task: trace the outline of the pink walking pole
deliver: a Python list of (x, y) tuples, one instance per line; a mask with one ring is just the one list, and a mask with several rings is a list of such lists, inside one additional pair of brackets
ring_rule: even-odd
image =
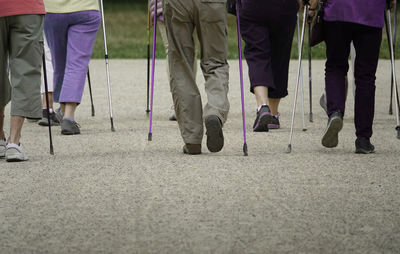
[(157, 18), (157, 0), (155, 0), (154, 16), (153, 21), (153, 36), (152, 55), (152, 63), (151, 82), (151, 92), (150, 111), (150, 121), (148, 137), (148, 141), (152, 141), (152, 126), (153, 108), (154, 88), (154, 84), (155, 64), (155, 60), (156, 42), (156, 38)]

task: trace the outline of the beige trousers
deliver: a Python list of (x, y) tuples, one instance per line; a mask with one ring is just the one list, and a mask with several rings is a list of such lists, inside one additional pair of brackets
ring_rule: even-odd
[[(203, 124), (203, 118), (212, 115), (217, 115), (224, 124), (226, 120), (229, 110), (228, 92), (229, 68), (227, 61), (227, 33), (226, 0), (165, 0), (164, 13), (169, 46), (168, 53), (170, 72), (170, 83), (174, 104), (176, 114), (179, 126), (184, 142), (192, 144), (200, 144), (204, 135)], [(193, 66), (195, 59), (195, 46), (193, 34), (196, 28), (201, 50), (201, 67), (206, 82), (205, 89), (207, 96), (207, 102), (203, 110), (201, 97), (196, 82), (194, 74)]]

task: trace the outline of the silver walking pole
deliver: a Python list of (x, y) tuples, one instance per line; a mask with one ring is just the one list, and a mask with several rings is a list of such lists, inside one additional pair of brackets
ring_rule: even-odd
[[(304, 92), (303, 79), (303, 75), (302, 66), (300, 66), (301, 70), (300, 71), (300, 81), (301, 97), (301, 101), (302, 119), (302, 130), (305, 131), (307, 130), (305, 123), (305, 111), (304, 106), (305, 108), (304, 97)], [(301, 38), (300, 33), (300, 25), (299, 14), (297, 14), (297, 25), (298, 43), (298, 50), (300, 53), (300, 43), (299, 43)]]
[(397, 125), (396, 128), (397, 134), (397, 138), (400, 139), (400, 128), (399, 109), (399, 104), (397, 100), (398, 92), (396, 75), (395, 66), (395, 60), (394, 55), (393, 40), (391, 26), (391, 18), (390, 9), (388, 8), (386, 12), (386, 17), (389, 27), (389, 38), (390, 46), (391, 62), (391, 66), (393, 78), (393, 82), (392, 86), (393, 86), (395, 106), (396, 116), (396, 121)]
[(111, 125), (111, 131), (115, 131), (113, 119), (112, 101), (111, 90), (110, 80), (109, 65), (109, 59), (107, 45), (106, 33), (105, 20), (104, 11), (103, 0), (100, 0), (100, 4), (102, 20), (103, 36), (104, 40), (105, 56), (106, 71), (107, 79), (108, 90), (109, 104), (110, 117)]
[(304, 8), (303, 16), (302, 33), (301, 32), (300, 46), (298, 60), (298, 66), (297, 73), (295, 90), (294, 97), (294, 101), (292, 114), (291, 127), (288, 146), (286, 150), (286, 153), (291, 153), (292, 149), (292, 143), (294, 127), (294, 123), (296, 107), (297, 100), (298, 94), (298, 89), (300, 81), (301, 67), (302, 55), (304, 39), (305, 27), (305, 25), (307, 21), (307, 16), (309, 7), (307, 2)]

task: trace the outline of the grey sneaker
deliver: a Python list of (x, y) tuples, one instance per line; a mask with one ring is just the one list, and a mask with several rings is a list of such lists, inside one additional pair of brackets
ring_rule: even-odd
[[(37, 123), (41, 126), (48, 126), (48, 117), (47, 110), (45, 109), (43, 109), (42, 114), (42, 119)], [(60, 124), (60, 122), (55, 112), (51, 112), (53, 113), (50, 113), (50, 125), (53, 126), (59, 126)]]
[(341, 130), (343, 126), (343, 114), (340, 112), (334, 112), (329, 118), (327, 126), (325, 130), (325, 132), (322, 139), (322, 145), (325, 147), (329, 148), (333, 148), (337, 146), (338, 144), (338, 134)]
[(0, 159), (5, 157), (6, 147), (7, 143), (5, 139), (4, 140), (0, 140)]
[(28, 159), (28, 158), (24, 152), (21, 145), (18, 145), (13, 143), (9, 143), (8, 145), (7, 143), (5, 155), (7, 163), (8, 162), (16, 162), (27, 161)]
[(320, 98), (320, 101), (319, 102), (321, 107), (325, 112), (327, 115), (327, 106), (326, 99), (325, 95), (326, 97), (325, 93), (323, 93)]
[(61, 134), (66, 135), (73, 135), (80, 134), (80, 126), (75, 121), (71, 121), (67, 119), (63, 119), (61, 122)]

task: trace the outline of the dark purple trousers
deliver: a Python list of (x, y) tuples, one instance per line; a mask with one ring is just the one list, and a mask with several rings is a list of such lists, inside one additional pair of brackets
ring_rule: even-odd
[(292, 42), (296, 23), (296, 17), (299, 6), (296, 0), (241, 0), (240, 17), (242, 37), (246, 44), (244, 53), (249, 69), (249, 75), (251, 86), (250, 92), (253, 92), (255, 86), (264, 86), (268, 87), (268, 94), (269, 98), (282, 98), (288, 95), (287, 87), (288, 85), (288, 73)]
[(345, 103), (346, 99), (345, 80), (349, 67), (348, 60), (350, 52), (350, 45), (353, 40), (356, 53), (354, 74), (356, 87), (355, 98), (355, 120), (356, 136), (368, 138), (372, 137), (372, 126), (374, 117), (375, 97), (375, 76), (377, 68), (382, 37), (382, 29), (353, 23), (343, 22), (325, 22), (324, 33), (326, 45), (326, 53), (327, 57), (325, 73), (325, 81), (327, 101), (328, 116), (337, 111), (345, 113)]

